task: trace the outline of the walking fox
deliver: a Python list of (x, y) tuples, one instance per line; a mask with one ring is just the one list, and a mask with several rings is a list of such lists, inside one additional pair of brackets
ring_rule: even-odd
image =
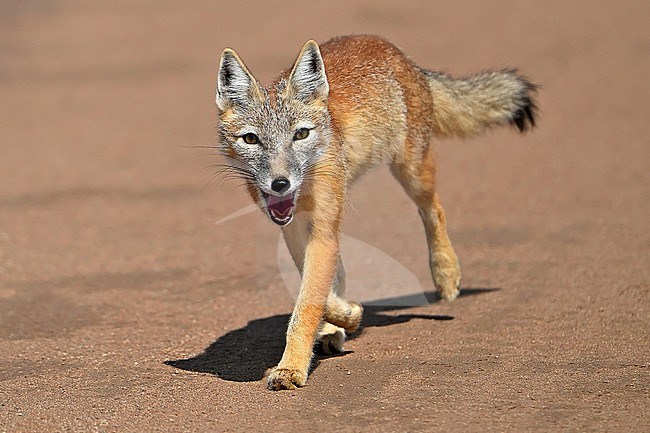
[(435, 189), (435, 162), (430, 143), (433, 137), (473, 136), (492, 126), (511, 124), (523, 132), (535, 124), (536, 107), (531, 95), (536, 87), (513, 71), (485, 72), (462, 80), (418, 67), (390, 42), (375, 36), (346, 36), (333, 39), (319, 46), (313, 39), (305, 44), (293, 66), (265, 88), (259, 85), (234, 50), (225, 49), (221, 57), (216, 96), (219, 118), (219, 149), (229, 162), (227, 172), (242, 177), (252, 198), (281, 229), (288, 248), (302, 278), (299, 294), (288, 326), (285, 349), (279, 364), (269, 371), (267, 385), (270, 390), (291, 389), (305, 385), (310, 367), (314, 342), (320, 341), (325, 351), (342, 351), (346, 333), (357, 330), (364, 308), (358, 303), (345, 300), (345, 275), (340, 255), (340, 230), (348, 188), (368, 169), (380, 163), (388, 163), (393, 174), (416, 204), (425, 229), (432, 277), (443, 298), (450, 301), (458, 296), (461, 276), (458, 260), (447, 234), (444, 213)]

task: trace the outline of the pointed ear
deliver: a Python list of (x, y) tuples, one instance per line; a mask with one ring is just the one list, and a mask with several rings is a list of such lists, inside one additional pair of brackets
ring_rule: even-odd
[(307, 102), (314, 99), (327, 99), (329, 93), (329, 89), (323, 61), (318, 45), (315, 41), (309, 40), (303, 47), (289, 76), (289, 87), (297, 98)]
[(259, 85), (255, 79), (245, 66), (235, 51), (231, 49), (227, 48), (223, 52), (221, 57), (217, 83), (216, 100), (217, 107), (222, 111), (232, 105), (244, 105), (249, 102), (255, 97), (260, 95)]

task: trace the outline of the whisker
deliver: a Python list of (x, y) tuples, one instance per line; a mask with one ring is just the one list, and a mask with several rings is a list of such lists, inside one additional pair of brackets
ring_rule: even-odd
[(214, 181), (214, 179), (221, 173), (217, 173), (215, 174), (209, 178), (209, 180), (205, 183), (201, 189), (202, 192), (207, 186), (209, 184)]
[(178, 145), (176, 146), (181, 148), (196, 149), (217, 149), (220, 147), (216, 145), (209, 146), (201, 145), (195, 145), (191, 146), (185, 145)]

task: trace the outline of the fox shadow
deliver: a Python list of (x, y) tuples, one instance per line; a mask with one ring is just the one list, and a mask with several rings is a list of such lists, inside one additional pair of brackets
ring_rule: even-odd
[[(286, 329), (290, 318), (290, 314), (281, 314), (251, 321), (245, 327), (231, 331), (220, 337), (212, 343), (201, 353), (190, 358), (164, 361), (166, 365), (187, 371), (209, 373), (227, 381), (244, 382), (258, 381), (263, 378), (266, 370), (276, 365), (283, 353)], [(364, 304), (364, 314), (360, 329), (350, 336), (348, 340), (354, 339), (363, 333), (364, 328), (389, 326), (408, 322), (414, 319), (445, 321), (454, 319), (454, 316), (444, 315), (418, 314), (401, 313), (397, 314), (383, 314), (394, 311), (423, 306), (424, 305), (408, 305), (411, 299), (407, 296), (380, 300)], [(472, 296), (499, 290), (495, 288), (469, 288), (462, 290), (460, 296)], [(426, 292), (426, 299), (431, 303), (439, 301), (438, 292)], [(316, 356), (312, 369), (316, 368), (320, 360), (331, 356), (321, 354), (316, 350)], [(352, 352), (344, 352), (333, 356), (342, 356)]]

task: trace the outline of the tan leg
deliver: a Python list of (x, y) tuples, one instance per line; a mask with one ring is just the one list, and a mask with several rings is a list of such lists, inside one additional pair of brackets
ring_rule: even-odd
[(352, 301), (348, 301), (331, 292), (328, 297), (324, 316), (326, 321), (336, 326), (343, 328), (349, 333), (354, 332), (358, 327), (362, 318), (363, 308), (359, 303)]
[(347, 301), (331, 292), (328, 298), (323, 322), (318, 334), (318, 339), (321, 343), (322, 351), (326, 354), (343, 353), (346, 333), (351, 333), (355, 331), (360, 324), (363, 314), (363, 307), (359, 303), (352, 301)]
[(399, 161), (391, 163), (391, 170), (408, 194), (416, 204), (425, 229), (429, 251), (429, 262), (433, 280), (442, 297), (450, 302), (458, 296), (461, 276), (458, 260), (447, 234), (445, 217), (443, 209), (435, 192), (435, 161), (430, 149), (426, 148), (424, 152), (416, 155), (402, 156)]
[[(285, 350), (278, 366), (271, 370), (268, 377), (268, 388), (272, 390), (291, 389), (305, 385), (313, 353), (313, 346), (317, 333), (322, 321), (327, 301), (336, 273), (336, 268), (339, 251), (338, 233), (325, 227), (314, 228), (307, 232), (307, 240), (301, 268), (303, 276), (299, 293), (287, 330)], [(302, 234), (295, 231), (308, 227), (307, 222), (300, 222), (296, 220), (283, 229), (285, 233), (285, 239), (289, 239), (290, 250), (297, 248), (293, 241), (302, 238)], [(300, 212), (294, 218), (299, 219)]]
[[(345, 270), (341, 259), (339, 255), (337, 266), (337, 273), (332, 290), (329, 294), (324, 315), (326, 321), (338, 328), (342, 328), (349, 333), (354, 332), (358, 327), (362, 318), (363, 308), (358, 302), (345, 300), (346, 285), (345, 280)], [(339, 351), (342, 351), (342, 343)]]
[[(347, 330), (351, 333), (358, 328), (363, 314), (363, 308), (359, 303), (346, 301), (344, 297), (346, 288), (345, 283), (345, 272), (340, 255), (337, 261), (337, 272), (330, 292), (328, 296), (324, 316), (325, 321), (322, 322), (315, 339), (321, 342), (323, 351), (327, 354), (342, 352)], [(307, 217), (302, 213), (297, 213), (293, 222), (283, 230), (285, 241), (302, 278), (306, 246), (309, 238)]]

